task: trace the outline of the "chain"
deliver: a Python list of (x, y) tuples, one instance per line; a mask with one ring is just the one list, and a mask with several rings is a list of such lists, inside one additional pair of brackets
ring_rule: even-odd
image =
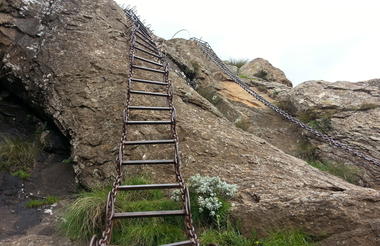
[(244, 82), (230, 70), (224, 63), (216, 54), (208, 43), (197, 38), (192, 38), (190, 39), (196, 42), (196, 43), (211, 61), (212, 61), (226, 74), (236, 83), (242, 87), (246, 91), (251, 95), (268, 107), (280, 115), (287, 120), (311, 133), (313, 135), (323, 140), (329, 144), (333, 146), (341, 149), (368, 162), (378, 166), (380, 166), (380, 160), (367, 155), (355, 149), (351, 146), (334, 139), (328, 135), (324, 134), (302, 122), (268, 101), (261, 96), (253, 90)]

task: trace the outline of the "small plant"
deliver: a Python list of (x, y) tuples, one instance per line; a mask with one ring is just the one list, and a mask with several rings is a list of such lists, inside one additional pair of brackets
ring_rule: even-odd
[(13, 138), (8, 137), (4, 137), (0, 145), (0, 169), (6, 169), (15, 170), (19, 168), (26, 168), (32, 166), (37, 155), (39, 150), (39, 147), (37, 143), (32, 141), (28, 141), (17, 137)]
[(47, 205), (50, 205), (55, 203), (59, 201), (59, 199), (55, 196), (49, 196), (44, 199), (32, 200), (31, 200), (26, 203), (26, 207), (31, 208), (39, 207)]
[(249, 76), (241, 74), (237, 75), (241, 78), (246, 79), (251, 79)]
[(253, 75), (256, 77), (266, 80), (267, 79), (267, 75), (268, 75), (267, 71), (261, 70), (255, 74)]
[(309, 140), (306, 138), (304, 138), (298, 143), (297, 148), (297, 157), (307, 161), (314, 161), (318, 159), (318, 148), (311, 144)]
[(309, 126), (321, 132), (326, 134), (327, 133), (332, 130), (331, 119), (326, 117), (323, 117), (323, 118), (312, 120), (306, 123), (309, 125)]
[(69, 158), (62, 160), (62, 163), (65, 164), (69, 164), (73, 163), (73, 159), (72, 158)]
[(240, 117), (235, 121), (235, 126), (245, 131), (247, 131), (251, 125), (251, 123), (249, 119), (248, 118), (244, 118)]
[(18, 170), (16, 171), (11, 173), (12, 176), (18, 177), (24, 180), (28, 179), (31, 175), (31, 174), (23, 170)]
[(219, 105), (217, 104), (221, 103), (222, 99), (218, 94), (214, 88), (210, 87), (201, 87), (197, 89), (198, 93), (201, 95), (214, 105)]
[(225, 61), (225, 64), (235, 66), (239, 68), (237, 69), (239, 69), (249, 61), (246, 59), (235, 59), (231, 58), (227, 61)]
[(361, 170), (357, 167), (351, 165), (347, 165), (340, 163), (327, 162), (315, 161), (309, 161), (308, 163), (312, 166), (321, 170), (329, 173), (333, 175), (341, 178), (345, 180), (350, 183), (357, 184), (358, 184), (360, 179), (359, 176)]

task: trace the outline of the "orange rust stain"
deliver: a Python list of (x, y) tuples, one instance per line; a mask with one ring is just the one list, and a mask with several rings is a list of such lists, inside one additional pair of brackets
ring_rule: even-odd
[[(237, 84), (233, 82), (225, 81), (223, 81), (218, 84), (222, 87), (221, 88), (220, 93), (228, 99), (239, 102), (243, 103), (251, 107), (259, 108), (263, 108), (266, 107), (266, 106), (257, 100), (243, 89)], [(271, 102), (272, 102), (272, 99), (270, 98), (265, 94), (264, 94), (258, 93), (267, 100)]]

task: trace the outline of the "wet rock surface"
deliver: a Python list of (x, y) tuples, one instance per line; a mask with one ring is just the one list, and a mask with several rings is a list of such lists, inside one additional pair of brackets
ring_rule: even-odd
[[(57, 230), (55, 226), (57, 221), (56, 212), (57, 208), (62, 206), (56, 204), (43, 206), (36, 208), (28, 208), (27, 203), (31, 200), (38, 200), (46, 198), (48, 196), (55, 196), (60, 199), (64, 199), (70, 196), (76, 189), (76, 185), (74, 181), (74, 173), (71, 165), (62, 163), (63, 160), (69, 157), (69, 152), (67, 140), (63, 139), (56, 130), (48, 127), (46, 123), (37, 117), (13, 95), (2, 90), (0, 101), (0, 144), (3, 144), (4, 138), (16, 138), (26, 141), (38, 137), (42, 128), (49, 129), (50, 134), (60, 148), (59, 150), (47, 152), (40, 148), (36, 161), (24, 165), (26, 171), (31, 176), (24, 180), (14, 174), (17, 167), (12, 167), (8, 170), (4, 169), (0, 170), (0, 245), (48, 245), (53, 244), (43, 244), (47, 242), (36, 239), (39, 237), (49, 237), (50, 242), (52, 237), (62, 237), (57, 235)], [(25, 238), (34, 238), (29, 240)]]

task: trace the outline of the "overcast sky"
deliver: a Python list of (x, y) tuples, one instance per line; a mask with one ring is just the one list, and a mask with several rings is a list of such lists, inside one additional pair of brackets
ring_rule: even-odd
[(178, 30), (187, 29), (176, 36), (187, 39), (194, 36), (209, 42), (221, 59), (236, 58), (253, 59), (259, 57), (269, 60), (273, 65), (283, 70), (289, 79), (295, 84), (309, 80), (325, 80), (330, 81), (345, 80), (353, 82), (375, 78), (380, 78), (380, 0), (374, 0), (233, 0), (229, 1), (219, 0), (117, 0), (117, 2), (136, 6), (138, 14), (150, 24), (155, 34), (169, 40)]

